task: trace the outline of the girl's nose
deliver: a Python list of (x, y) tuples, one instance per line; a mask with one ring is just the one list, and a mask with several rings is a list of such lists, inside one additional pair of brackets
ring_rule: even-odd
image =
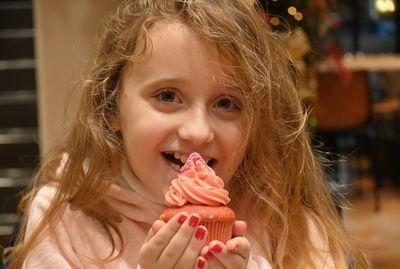
[(178, 132), (179, 137), (183, 140), (197, 146), (210, 143), (214, 138), (214, 133), (213, 128), (208, 115), (207, 111), (200, 109), (194, 109), (186, 112), (184, 117), (182, 117), (182, 121), (179, 127)]

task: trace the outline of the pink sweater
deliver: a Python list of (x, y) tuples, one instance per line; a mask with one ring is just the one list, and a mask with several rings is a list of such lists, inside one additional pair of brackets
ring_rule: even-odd
[[(158, 219), (160, 214), (163, 210), (164, 206), (154, 203), (130, 190), (122, 188), (113, 184), (107, 194), (107, 198), (112, 206), (122, 214), (122, 221), (118, 225), (127, 246), (119, 257), (105, 264), (96, 264), (94, 260), (106, 257), (110, 252), (112, 247), (100, 225), (84, 214), (79, 210), (73, 209), (68, 205), (60, 221), (56, 227), (55, 232), (46, 236), (35, 249), (31, 251), (24, 263), (23, 268), (36, 269), (84, 268), (91, 269), (97, 268), (130, 269), (138, 268), (138, 252), (154, 220)], [(46, 186), (40, 190), (31, 207), (29, 217), (25, 240), (29, 240), (31, 233), (49, 206), (56, 191), (56, 187)], [(265, 259), (259, 255), (259, 250), (253, 246), (251, 258), (248, 269), (254, 269), (260, 268), (267, 269), (271, 268)]]

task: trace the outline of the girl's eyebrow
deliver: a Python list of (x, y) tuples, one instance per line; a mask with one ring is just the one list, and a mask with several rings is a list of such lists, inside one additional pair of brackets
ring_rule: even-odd
[[(139, 83), (145, 88), (153, 88), (168, 85), (182, 85), (191, 83), (190, 80), (183, 77), (175, 76), (166, 76), (164, 77), (160, 76), (162, 77), (151, 78), (147, 79), (145, 78)], [(215, 82), (217, 86), (225, 92), (228, 93), (239, 93), (240, 89), (239, 85), (229, 78), (224, 78), (227, 80), (217, 81)]]
[(151, 79), (147, 80), (145, 79), (142, 84), (146, 87), (153, 87), (158, 85), (171, 84), (181, 84), (186, 82), (186, 80), (182, 78), (176, 77), (163, 77), (159, 78)]
[(226, 91), (233, 92), (238, 92), (240, 91), (240, 87), (237, 83), (227, 82), (222, 82), (221, 84), (222, 88), (226, 90)]

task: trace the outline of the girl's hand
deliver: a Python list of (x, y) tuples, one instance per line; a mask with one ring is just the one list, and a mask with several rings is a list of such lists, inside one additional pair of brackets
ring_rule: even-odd
[(218, 241), (212, 241), (209, 245), (204, 247), (201, 252), (202, 256), (206, 259), (207, 263), (203, 267), (199, 266), (196, 268), (203, 268), (218, 269), (220, 268), (229, 269), (233, 268), (238, 269), (242, 269), (246, 268), (249, 260), (250, 254), (250, 244), (248, 240), (241, 236), (244, 236), (247, 230), (247, 226), (246, 222), (242, 221), (236, 221), (234, 225), (233, 234), (234, 238), (228, 241), (225, 245)]
[(195, 268), (202, 258), (199, 258), (200, 252), (205, 243), (207, 232), (206, 228), (198, 225), (200, 221), (200, 217), (195, 214), (180, 213), (175, 216), (167, 223), (160, 221), (155, 222), (139, 252), (139, 264), (142, 269), (152, 269), (156, 268), (171, 269), (180, 269)]
[(222, 242), (217, 241), (213, 241), (207, 246), (203, 248), (201, 252), (203, 257), (207, 260), (207, 268), (214, 269), (229, 269), (233, 268), (238, 269), (245, 269), (249, 261), (250, 253), (250, 243), (246, 238), (242, 237), (237, 237), (228, 241), (225, 246)]

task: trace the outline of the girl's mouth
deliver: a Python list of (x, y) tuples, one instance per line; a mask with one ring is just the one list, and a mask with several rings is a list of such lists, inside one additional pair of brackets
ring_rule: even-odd
[[(184, 165), (188, 157), (188, 155), (170, 152), (163, 152), (163, 155), (166, 160), (169, 164), (175, 171), (180, 172), (181, 167)], [(212, 158), (205, 158), (205, 160), (208, 166), (212, 167), (216, 162), (216, 160)]]

